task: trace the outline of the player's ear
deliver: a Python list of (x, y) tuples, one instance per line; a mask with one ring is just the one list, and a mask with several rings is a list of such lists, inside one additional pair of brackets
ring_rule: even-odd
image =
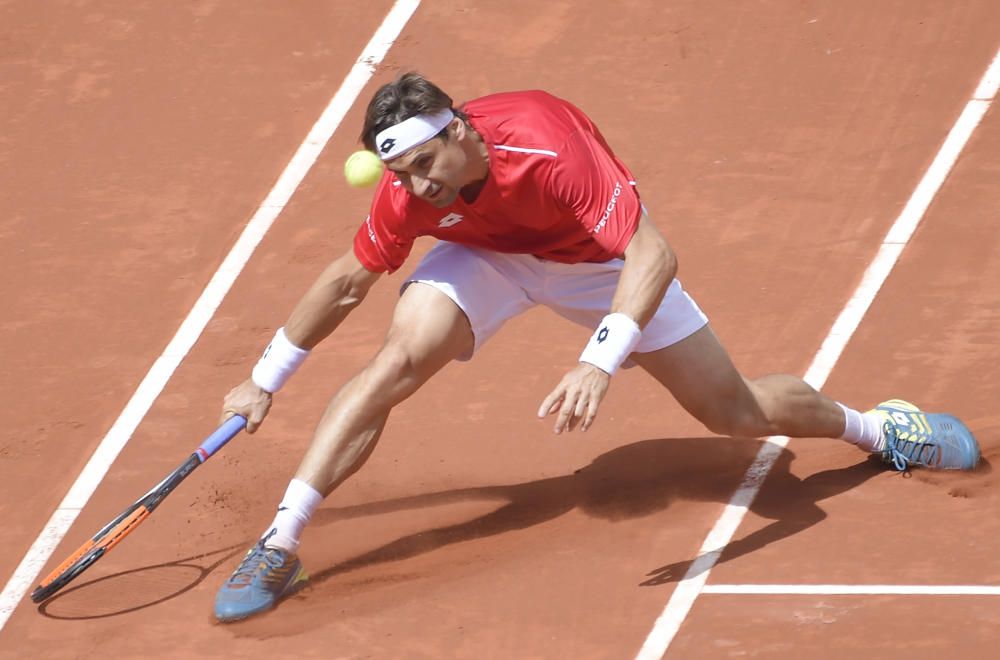
[(458, 117), (454, 117), (451, 121), (448, 127), (449, 132), (455, 139), (460, 141), (465, 139), (467, 137), (468, 127), (462, 119)]

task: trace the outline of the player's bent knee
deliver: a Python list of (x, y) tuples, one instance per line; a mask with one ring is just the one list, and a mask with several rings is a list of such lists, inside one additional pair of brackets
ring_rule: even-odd
[(389, 405), (395, 405), (414, 393), (431, 375), (421, 368), (420, 356), (414, 354), (409, 349), (391, 342), (383, 346), (365, 370), (365, 383), (369, 390), (369, 397), (382, 400)]
[(737, 437), (761, 437), (770, 434), (771, 425), (761, 411), (737, 406), (718, 406), (703, 417), (699, 416), (700, 421), (713, 433), (724, 436)]

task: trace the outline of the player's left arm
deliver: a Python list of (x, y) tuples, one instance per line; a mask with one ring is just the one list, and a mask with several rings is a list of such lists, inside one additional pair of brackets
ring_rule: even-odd
[[(625, 250), (625, 261), (607, 319), (620, 314), (614, 321), (626, 325), (633, 322), (640, 331), (654, 315), (677, 271), (677, 257), (663, 236), (646, 214), (642, 213), (638, 225)], [(586, 431), (594, 422), (601, 402), (610, 384), (611, 373), (588, 362), (581, 361), (565, 375), (558, 385), (544, 400), (538, 412), (539, 417), (556, 414), (554, 432), (571, 431), (579, 424), (582, 431)], [(613, 328), (610, 332), (621, 331), (621, 328)], [(595, 334), (599, 336), (603, 329), (599, 328)]]
[(643, 211), (636, 229), (625, 250), (625, 261), (610, 312), (623, 314), (633, 320), (640, 328), (644, 328), (654, 315), (677, 271), (678, 264), (676, 256), (663, 235)]
[(610, 310), (592, 336), (577, 365), (566, 374), (554, 390), (546, 397), (538, 411), (539, 417), (556, 414), (555, 431), (572, 430), (579, 424), (586, 431), (592, 424), (609, 385), (611, 376), (637, 345), (643, 328), (654, 315), (677, 270), (676, 257), (663, 236), (645, 214), (627, 168), (615, 158), (609, 146), (597, 132), (580, 130), (571, 135), (559, 150), (549, 181), (550, 193), (561, 203), (572, 209), (594, 241), (610, 253), (622, 255), (625, 260)]

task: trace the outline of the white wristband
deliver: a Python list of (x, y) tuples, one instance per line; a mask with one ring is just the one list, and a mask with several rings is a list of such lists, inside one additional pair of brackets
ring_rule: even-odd
[(295, 372), (308, 356), (311, 351), (294, 346), (288, 339), (283, 327), (278, 329), (274, 337), (255, 366), (252, 371), (252, 379), (259, 387), (268, 392), (274, 393), (278, 391)]
[(580, 356), (579, 361), (591, 364), (612, 375), (634, 350), (641, 337), (641, 329), (635, 321), (623, 313), (612, 313), (604, 317)]

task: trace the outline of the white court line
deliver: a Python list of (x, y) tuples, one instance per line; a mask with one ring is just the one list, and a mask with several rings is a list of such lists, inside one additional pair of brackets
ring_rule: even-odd
[[(906, 205), (888, 232), (871, 264), (867, 268), (862, 281), (841, 312), (803, 378), (813, 387), (821, 389), (875, 297), (972, 134), (992, 102), (1000, 85), (1000, 50), (994, 59)], [(701, 546), (698, 556), (676, 588), (637, 655), (637, 660), (659, 659), (664, 655), (699, 594), (703, 592), (711, 570), (734, 535), (776, 459), (788, 442), (788, 437), (775, 436), (766, 440), (737, 490)]]
[(947, 595), (970, 596), (1000, 596), (1000, 586), (970, 585), (846, 585), (818, 584), (814, 585), (774, 584), (741, 584), (735, 585), (718, 584), (704, 586), (703, 594), (742, 595), (913, 595), (938, 596)]
[(183, 359), (197, 340), (256, 248), (294, 193), (400, 33), (419, 5), (421, 0), (397, 0), (358, 58), (338, 90), (259, 207), (162, 354), (154, 363), (127, 404), (16, 569), (0, 595), (0, 631), (99, 484)]

